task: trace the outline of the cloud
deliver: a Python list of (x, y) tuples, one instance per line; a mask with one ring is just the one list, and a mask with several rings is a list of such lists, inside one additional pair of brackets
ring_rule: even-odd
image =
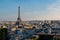
[[(60, 0), (56, 0), (56, 1), (46, 7), (46, 10), (45, 10), (41, 12), (38, 11), (34, 13), (38, 13), (33, 17), (30, 18), (33, 20), (60, 20)], [(40, 15), (40, 13), (41, 13), (41, 14)]]
[(60, 20), (60, 0), (56, 0), (56, 2), (55, 2), (51, 5), (48, 6), (46, 11), (45, 12), (47, 16), (48, 17), (45, 16), (46, 19), (51, 20)]

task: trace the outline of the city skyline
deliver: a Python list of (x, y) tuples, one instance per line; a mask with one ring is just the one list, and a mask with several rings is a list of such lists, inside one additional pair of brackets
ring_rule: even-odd
[(18, 6), (20, 6), (21, 18), (23, 20), (60, 20), (60, 0), (0, 0), (0, 20), (4, 20), (13, 21), (13, 20), (16, 21), (18, 16)]

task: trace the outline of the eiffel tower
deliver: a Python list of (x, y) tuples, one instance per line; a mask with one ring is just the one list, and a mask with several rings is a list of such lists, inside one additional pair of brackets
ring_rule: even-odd
[(20, 6), (18, 6), (18, 16), (16, 24), (16, 25), (20, 26), (18, 25), (23, 25), (20, 14)]

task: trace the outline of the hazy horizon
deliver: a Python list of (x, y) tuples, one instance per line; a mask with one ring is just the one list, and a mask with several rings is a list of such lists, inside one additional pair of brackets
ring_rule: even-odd
[(25, 19), (25, 21), (30, 20), (60, 20), (60, 0), (0, 0), (0, 20), (14, 21), (16, 21), (18, 16), (18, 6), (20, 6), (21, 19), (24, 21)]

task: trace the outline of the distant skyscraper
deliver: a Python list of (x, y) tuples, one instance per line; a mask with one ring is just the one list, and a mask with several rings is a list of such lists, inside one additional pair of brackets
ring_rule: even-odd
[(20, 6), (18, 6), (18, 16), (17, 20), (16, 25), (22, 25), (23, 24), (21, 19), (20, 12)]

